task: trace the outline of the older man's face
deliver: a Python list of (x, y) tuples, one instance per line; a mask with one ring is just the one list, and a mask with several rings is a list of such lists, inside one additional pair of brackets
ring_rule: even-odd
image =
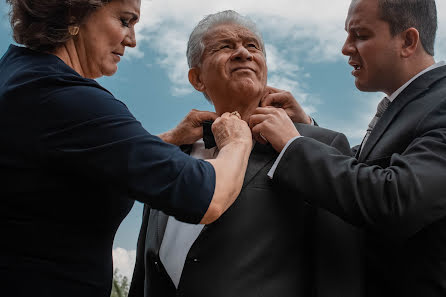
[(247, 100), (256, 97), (262, 96), (266, 85), (267, 77), (267, 68), (265, 58), (260, 46), (260, 42), (253, 32), (244, 27), (234, 24), (221, 24), (209, 31), (204, 38), (205, 48), (200, 69), (200, 76), (205, 88), (204, 92), (213, 100), (216, 98), (229, 98), (234, 95), (241, 96), (246, 96)]

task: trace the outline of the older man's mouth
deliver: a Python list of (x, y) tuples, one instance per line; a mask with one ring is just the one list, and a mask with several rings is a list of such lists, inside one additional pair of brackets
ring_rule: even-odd
[(253, 69), (249, 67), (237, 67), (233, 69), (232, 68), (232, 72), (243, 71), (250, 71), (255, 73), (256, 71)]

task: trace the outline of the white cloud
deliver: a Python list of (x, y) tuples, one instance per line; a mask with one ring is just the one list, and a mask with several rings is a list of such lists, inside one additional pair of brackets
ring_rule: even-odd
[[(277, 0), (273, 1), (259, 0), (231, 0), (221, 1), (199, 0), (182, 1), (176, 0), (153, 0), (151, 1), (142, 1), (141, 14), (141, 20), (137, 28), (138, 47), (130, 51), (131, 57), (142, 57), (144, 47), (149, 47), (159, 54), (157, 61), (166, 72), (172, 85), (171, 90), (173, 95), (179, 96), (194, 92), (187, 79), (187, 65), (185, 56), (187, 39), (193, 28), (205, 15), (227, 9), (232, 9), (250, 17), (257, 23), (267, 43), (282, 46), (278, 50), (281, 55), (288, 58), (284, 63), (275, 63), (274, 52), (271, 56), (271, 44), (267, 49), (269, 70), (278, 73), (288, 73), (282, 81), (287, 81), (287, 86), (292, 81), (297, 82), (290, 87), (298, 88), (300, 93), (303, 87), (295, 85), (299, 81), (305, 81), (306, 75), (299, 73), (299, 69), (290, 69), (289, 66), (298, 67), (298, 59), (304, 59), (315, 63), (336, 61), (343, 58), (340, 51), (346, 35), (344, 31), (344, 23), (350, 0), (311, 0)], [(439, 29), (437, 41), (437, 59), (446, 59), (446, 27), (442, 22), (446, 17), (446, 1), (436, 1), (439, 14)], [(269, 81), (278, 81), (273, 74)]]
[(134, 268), (136, 256), (136, 250), (127, 250), (122, 248), (117, 248), (112, 250), (113, 262), (113, 267), (114, 269), (118, 269), (120, 275), (128, 277), (129, 283), (132, 278), (132, 276)]
[(156, 50), (160, 52), (161, 54), (157, 61), (163, 69), (165, 69), (170, 80), (173, 84), (171, 89), (174, 96), (181, 96), (190, 93), (194, 90), (188, 80), (188, 72), (189, 68), (187, 64), (186, 55), (186, 47), (188, 35), (168, 28), (160, 28), (156, 41)]
[(343, 117), (344, 121), (340, 118), (341, 121), (333, 124), (330, 128), (336, 131), (340, 131), (346, 135), (352, 141), (352, 146), (360, 143), (366, 132), (368, 125), (374, 116), (375, 115), (378, 103), (382, 100), (385, 94), (381, 93), (360, 93), (360, 95), (358, 90), (358, 94), (357, 98), (360, 102), (357, 107), (353, 112), (355, 114)]
[[(304, 0), (278, 0), (274, 1), (238, 0), (214, 1), (195, 0), (187, 1), (169, 0), (159, 1), (152, 1), (142, 1), (141, 18), (137, 34), (139, 44), (137, 49), (131, 52), (131, 56), (142, 56), (141, 48), (147, 46), (159, 54), (157, 62), (166, 72), (172, 85), (171, 94), (178, 96), (190, 93), (194, 90), (190, 85), (187, 78), (188, 68), (185, 55), (187, 39), (193, 28), (205, 15), (227, 9), (232, 9), (250, 17), (256, 22), (263, 33), (266, 41), (270, 41), (275, 44), (289, 44), (290, 46), (279, 50), (269, 45), (267, 49), (269, 71), (287, 76), (279, 80), (299, 91), (298, 97), (302, 97), (302, 87), (297, 82), (309, 75), (299, 73), (299, 68), (296, 59), (303, 56), (314, 61), (332, 61), (337, 59), (344, 34), (343, 29), (343, 21), (350, 0), (337, 0), (337, 5), (333, 6), (332, 0), (314, 0), (310, 3)], [(280, 55), (289, 57), (285, 60), (277, 61)], [(276, 81), (279, 79), (272, 75), (269, 81)]]
[(311, 114), (316, 111), (316, 105), (319, 100), (312, 100), (309, 103), (307, 99), (310, 96), (305, 89), (306, 89), (302, 84), (303, 78), (307, 78), (309, 74), (304, 72), (304, 69), (298, 65), (298, 60), (291, 61), (285, 57), (289, 56), (286, 49), (279, 49), (271, 44), (267, 44), (265, 45), (268, 58), (268, 85), (273, 86), (279, 89), (290, 91), (296, 99), (303, 107), (306, 112)]

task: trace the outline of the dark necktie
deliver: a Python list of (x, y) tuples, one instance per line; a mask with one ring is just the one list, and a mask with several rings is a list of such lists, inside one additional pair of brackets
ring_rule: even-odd
[(202, 123), (203, 129), (203, 140), (205, 145), (205, 149), (210, 149), (216, 146), (216, 144), (213, 133), (212, 134), (212, 129), (211, 129), (213, 121), (205, 121)]
[(376, 114), (375, 115), (369, 124), (367, 130), (366, 134), (362, 143), (361, 148), (360, 155), (362, 152), (362, 150), (370, 135), (375, 126), (386, 110), (390, 104), (390, 100), (386, 97), (384, 97), (380, 102), (378, 105)]

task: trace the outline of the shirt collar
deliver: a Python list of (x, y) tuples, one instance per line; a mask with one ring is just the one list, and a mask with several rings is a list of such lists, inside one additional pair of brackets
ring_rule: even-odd
[(444, 66), (446, 65), (445, 61), (441, 61), (437, 63), (436, 63), (425, 69), (420, 72), (413, 77), (407, 82), (388, 97), (388, 98), (390, 101), (391, 102), (407, 87), (416, 79), (427, 72), (439, 67)]

